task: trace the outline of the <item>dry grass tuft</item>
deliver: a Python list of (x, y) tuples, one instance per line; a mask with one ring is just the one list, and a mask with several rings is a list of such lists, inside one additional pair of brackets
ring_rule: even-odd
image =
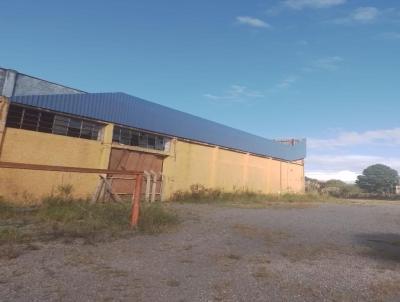
[[(130, 202), (118, 203), (98, 203), (92, 204), (86, 200), (79, 200), (71, 198), (68, 190), (57, 195), (45, 198), (40, 206), (33, 207), (19, 206), (0, 200), (0, 257), (17, 258), (25, 250), (33, 250), (32, 242), (38, 241), (61, 240), (65, 243), (72, 243), (78, 239), (87, 244), (92, 244), (114, 238), (123, 237), (136, 232), (130, 226), (130, 218), (131, 206)], [(141, 206), (138, 230), (148, 234), (160, 233), (170, 226), (179, 223), (178, 215), (159, 202)]]
[(174, 279), (170, 279), (166, 281), (166, 284), (171, 287), (178, 287), (180, 286), (180, 282), (177, 280)]
[(236, 233), (242, 236), (252, 239), (262, 239), (266, 241), (267, 242), (275, 242), (286, 239), (290, 237), (286, 232), (282, 231), (274, 231), (244, 224), (234, 224), (232, 227), (235, 233)]
[(192, 185), (189, 191), (178, 191), (172, 196), (171, 201), (194, 203), (210, 203), (224, 205), (244, 207), (268, 207), (278, 203), (293, 204), (299, 204), (321, 202), (334, 199), (328, 196), (310, 193), (302, 194), (284, 193), (286, 194), (264, 194), (260, 192), (256, 192), (245, 189), (237, 189), (231, 192), (226, 192), (220, 189), (215, 189), (207, 188), (202, 185), (196, 184), (197, 185)]
[(261, 280), (276, 279), (276, 274), (269, 270), (268, 270), (266, 266), (259, 266), (256, 271), (252, 274), (255, 279)]
[(157, 234), (162, 232), (168, 227), (179, 224), (179, 218), (176, 212), (169, 209), (164, 205), (159, 202), (156, 203), (144, 204), (141, 208), (138, 228), (142, 232), (149, 234)]
[(241, 258), (241, 256), (236, 254), (230, 253), (231, 254), (227, 254), (226, 256), (228, 259), (235, 260), (240, 260)]

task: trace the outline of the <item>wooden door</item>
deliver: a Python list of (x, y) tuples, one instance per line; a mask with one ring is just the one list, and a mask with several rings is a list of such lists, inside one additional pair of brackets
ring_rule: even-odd
[[(110, 159), (109, 168), (111, 170), (115, 170), (138, 171), (142, 172), (145, 171), (153, 171), (159, 174), (162, 172), (163, 157), (159, 155), (155, 154), (141, 152), (129, 150), (112, 148)], [(119, 175), (111, 177), (112, 187), (113, 193), (124, 195), (132, 194), (134, 187), (134, 183), (132, 176), (126, 175)], [(144, 192), (145, 188), (144, 186), (141, 191)], [(160, 188), (161, 184), (156, 187)]]

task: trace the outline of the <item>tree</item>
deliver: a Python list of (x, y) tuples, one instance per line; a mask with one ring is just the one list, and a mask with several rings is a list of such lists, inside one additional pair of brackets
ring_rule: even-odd
[(363, 174), (358, 176), (356, 183), (361, 189), (369, 193), (375, 193), (384, 195), (389, 194), (394, 192), (395, 186), (399, 184), (399, 176), (397, 171), (387, 166), (380, 164), (376, 164), (366, 168), (363, 172)]
[(340, 180), (332, 179), (323, 183), (323, 187), (322, 192), (327, 193), (333, 196), (338, 197), (348, 198), (355, 195), (356, 195), (362, 192), (361, 191), (359, 187), (354, 184), (352, 184), (346, 183)]
[(346, 184), (346, 183), (340, 180), (334, 179), (330, 179), (332, 180), (329, 180), (324, 183), (324, 187), (334, 187), (341, 188), (347, 185)]

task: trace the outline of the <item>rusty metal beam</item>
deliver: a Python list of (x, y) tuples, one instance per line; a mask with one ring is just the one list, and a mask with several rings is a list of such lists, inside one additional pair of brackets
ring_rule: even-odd
[(144, 172), (136, 171), (111, 170), (103, 169), (96, 169), (90, 168), (74, 167), (60, 166), (46, 165), (30, 164), (22, 163), (8, 162), (4, 162), (0, 161), (0, 168), (19, 169), (31, 170), (50, 171), (68, 172), (79, 173), (90, 173), (101, 174), (124, 175), (142, 175)]
[(137, 227), (139, 219), (140, 209), (140, 202), (142, 186), (142, 180), (143, 176), (141, 175), (142, 174), (138, 175), (136, 180), (135, 183), (135, 188), (132, 196), (132, 200), (131, 219), (131, 227)]

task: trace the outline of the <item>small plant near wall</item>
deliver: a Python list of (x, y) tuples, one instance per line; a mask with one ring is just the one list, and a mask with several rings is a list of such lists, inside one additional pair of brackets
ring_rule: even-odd
[(62, 184), (64, 185), (59, 185), (57, 188), (57, 193), (61, 198), (68, 199), (72, 198), (72, 194), (74, 189), (72, 184)]
[(318, 194), (311, 193), (301, 194), (290, 193), (278, 194), (264, 194), (261, 192), (252, 191), (245, 188), (235, 188), (231, 191), (226, 191), (216, 188), (207, 188), (201, 184), (193, 184), (188, 191), (176, 191), (170, 200), (173, 201), (184, 202), (207, 203), (227, 203), (255, 205), (261, 205), (268, 202), (306, 202), (323, 201), (325, 197)]
[(166, 204), (159, 202), (148, 204), (143, 203), (141, 209), (138, 228), (133, 230), (130, 223), (131, 202), (117, 202), (91, 203), (86, 199), (77, 199), (72, 197), (73, 185), (64, 185), (59, 187), (56, 194), (43, 198), (41, 205), (31, 206), (17, 204), (0, 199), (0, 258), (14, 258), (27, 251), (32, 249), (36, 242), (57, 240), (63, 243), (72, 243), (77, 241), (88, 244), (134, 235), (138, 232), (149, 234), (161, 233), (170, 227), (179, 224), (180, 220), (177, 213)]

